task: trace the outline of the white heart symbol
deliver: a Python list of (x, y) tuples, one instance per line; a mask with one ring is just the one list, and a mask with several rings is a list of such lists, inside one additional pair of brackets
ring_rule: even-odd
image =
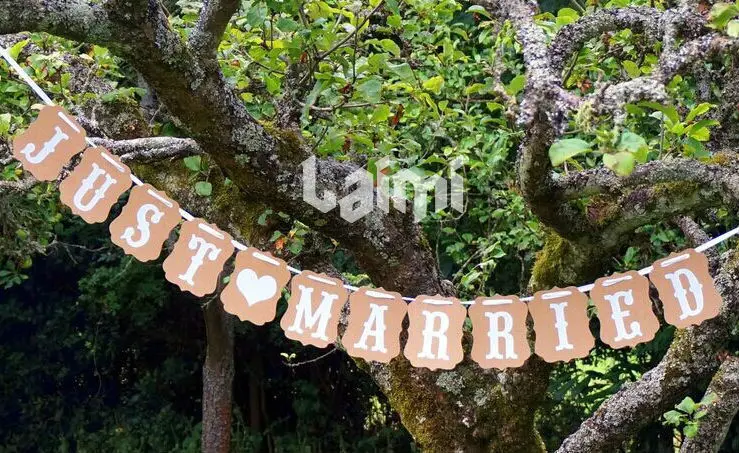
[(260, 277), (251, 269), (244, 269), (239, 274), (237, 278), (237, 286), (239, 290), (245, 298), (249, 306), (253, 305), (271, 298), (277, 293), (277, 281), (271, 276), (267, 275)]

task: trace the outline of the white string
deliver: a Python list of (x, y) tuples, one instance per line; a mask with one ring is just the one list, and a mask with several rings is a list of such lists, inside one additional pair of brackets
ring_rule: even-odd
[[(7, 49), (0, 46), (0, 54), (17, 74), (38, 96), (45, 103), (50, 106), (56, 105), (49, 97), (22, 68), (10, 54)], [(738, 234), (739, 234), (739, 226), (729, 231), (710, 240), (694, 248), (698, 252), (702, 252), (719, 244)], [(178, 210), (182, 218), (188, 221), (193, 221), (195, 217), (183, 209)], [(575, 288), (579, 291), (585, 293), (593, 289), (594, 284), (592, 283)], [(247, 250), (247, 246), (235, 240), (231, 240), (234, 247), (240, 250)], [(641, 275), (646, 275), (653, 271), (653, 266), (649, 266), (637, 271)], [(138, 186), (144, 185), (144, 182), (131, 173), (131, 180)], [(291, 266), (286, 267), (292, 274), (301, 274), (301, 270)], [(343, 287), (351, 291), (357, 291), (359, 288), (355, 286), (345, 284)], [(92, 147), (97, 146), (88, 136), (85, 141)], [(403, 296), (402, 299), (410, 302), (415, 301), (414, 297)], [(532, 296), (520, 298), (521, 301), (529, 301), (534, 300)], [(476, 301), (460, 301), (464, 305), (473, 305)], [(439, 302), (434, 300), (432, 303)], [(425, 299), (428, 301), (434, 299)]]

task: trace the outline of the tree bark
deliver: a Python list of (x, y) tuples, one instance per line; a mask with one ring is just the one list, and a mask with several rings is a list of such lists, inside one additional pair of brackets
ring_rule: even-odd
[(739, 357), (731, 356), (725, 360), (713, 378), (706, 392), (706, 396), (712, 395), (713, 401), (705, 409), (707, 414), (699, 420), (698, 431), (694, 437), (685, 439), (681, 448), (680, 453), (717, 453), (725, 439), (729, 428), (739, 408)]
[(201, 448), (204, 453), (226, 453), (230, 452), (231, 431), (233, 379), (234, 375), (234, 331), (233, 322), (230, 315), (225, 312), (220, 301), (213, 299), (204, 307), (204, 317), (206, 326), (207, 338), (206, 358), (203, 369), (203, 410)]

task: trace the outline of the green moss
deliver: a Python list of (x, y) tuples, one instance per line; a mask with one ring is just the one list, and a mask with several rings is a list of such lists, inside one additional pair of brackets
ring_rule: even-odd
[(435, 391), (426, 385), (434, 385), (422, 380), (409, 379), (411, 366), (409, 361), (401, 359), (395, 359), (389, 366), (391, 367), (388, 397), (392, 406), (400, 415), (403, 424), (413, 436), (424, 452), (441, 453), (456, 451), (461, 434), (454, 428), (458, 425), (449, 419), (452, 412), (448, 406), (447, 398), (435, 398), (431, 392)]
[(540, 290), (564, 284), (565, 282), (574, 284), (577, 279), (577, 275), (571, 275), (567, 270), (571, 268), (568, 263), (568, 258), (577, 253), (571, 243), (555, 233), (551, 232), (546, 237), (543, 249), (538, 253), (536, 261), (532, 270), (531, 286), (533, 290)]
[(723, 166), (727, 166), (734, 162), (734, 157), (729, 153), (724, 152), (720, 152), (711, 156), (707, 159), (707, 163), (712, 164)]
[(672, 182), (668, 182), (656, 184), (652, 189), (658, 200), (664, 196), (668, 196), (674, 199), (687, 198), (693, 196), (700, 188), (697, 183), (689, 181), (676, 181)]
[(306, 156), (303, 151), (303, 142), (299, 133), (289, 129), (283, 129), (275, 127), (271, 122), (261, 122), (266, 132), (276, 139), (276, 152), (279, 159), (283, 161), (301, 162)]

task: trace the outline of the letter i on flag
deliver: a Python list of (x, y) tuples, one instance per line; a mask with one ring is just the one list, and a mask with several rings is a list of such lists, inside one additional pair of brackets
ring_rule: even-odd
[(400, 334), (402, 330), (402, 322), (405, 317), (407, 309), (406, 304), (399, 293), (385, 291), (381, 289), (361, 288), (349, 297), (350, 310), (348, 326), (342, 338), (342, 344), (350, 356), (357, 357), (367, 360), (387, 363), (400, 353)]
[(473, 343), (471, 357), (483, 368), (495, 368), (502, 369), (521, 366), (531, 354), (530, 348), (527, 338), (527, 328), (526, 323), (528, 312), (528, 307), (515, 296), (494, 296), (492, 297), (479, 297), (469, 309), (469, 316), (472, 322)]
[(14, 139), (13, 146), (13, 156), (22, 163), (24, 168), (39, 180), (48, 181), (56, 179), (63, 168), (75, 154), (85, 149), (86, 145), (85, 141), (86, 131), (64, 109), (58, 106), (45, 106), (41, 110), (37, 119), (25, 132)]
[(440, 297), (420, 296), (408, 305), (409, 326), (408, 331), (408, 340), (404, 349), (404, 354), (414, 367), (425, 367), (432, 370), (439, 369), (453, 369), (463, 358), (462, 337), (463, 327), (467, 312), (458, 299)]
[(689, 249), (679, 253), (674, 253), (668, 257), (653, 264), (654, 269), (650, 274), (650, 278), (658, 290), (659, 296), (663, 303), (665, 321), (680, 328), (699, 324), (718, 315), (723, 300), (715, 287), (709, 272), (707, 257), (693, 249)]
[(101, 147), (94, 147), (85, 151), (81, 161), (73, 171), (60, 185), (60, 200), (72, 209), (73, 213), (80, 216), (88, 223), (97, 223), (105, 221), (113, 205), (117, 202), (119, 197), (129, 189), (132, 183), (129, 168), (122, 163), (120, 159)]
[(164, 194), (148, 184), (132, 188), (128, 201), (121, 214), (111, 223), (109, 229), (111, 234), (112, 242), (120, 247), (127, 253), (144, 262), (157, 259), (160, 255), (163, 244), (180, 221), (179, 205)]
[(547, 362), (566, 361), (587, 356), (594, 345), (594, 339), (589, 329), (589, 323), (587, 313), (588, 297), (574, 287), (568, 287), (537, 292), (528, 307), (534, 321), (534, 328), (536, 336), (535, 347), (535, 352)]
[(280, 324), (285, 333), (286, 337), (300, 342), (304, 345), (311, 345), (322, 348), (326, 347), (337, 340), (339, 315), (348, 295), (341, 280), (309, 271), (303, 271), (292, 279), (291, 286), (291, 295), (288, 301), (288, 308), (281, 320)]
[(207, 223), (200, 219), (184, 222), (180, 230), (180, 236), (172, 252), (165, 260), (163, 264), (166, 279), (178, 286), (181, 290), (190, 292), (199, 297), (212, 293), (217, 288), (218, 278), (225, 263), (234, 251), (230, 235)]

